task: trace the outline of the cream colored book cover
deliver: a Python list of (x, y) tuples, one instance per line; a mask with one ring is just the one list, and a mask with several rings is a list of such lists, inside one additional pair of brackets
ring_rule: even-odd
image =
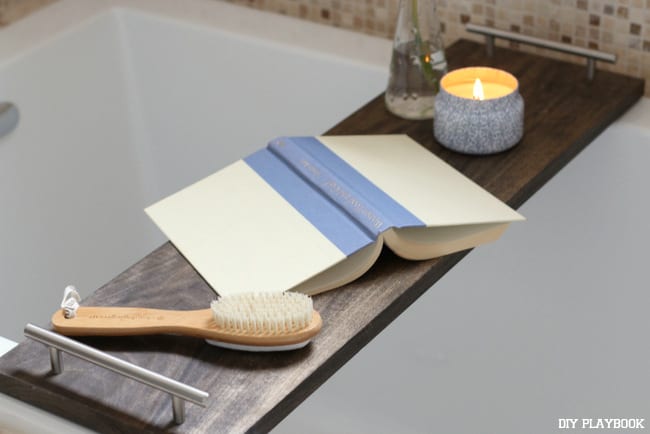
[(272, 140), (267, 147), (176, 193), (147, 208), (146, 212), (216, 292), (221, 295), (245, 291), (272, 291), (293, 289), (312, 294), (337, 287), (363, 274), (373, 263), (385, 242), (400, 255), (413, 259), (422, 259), (472, 247), (497, 238), (510, 222), (524, 218), (405, 135), (363, 136), (286, 137)]

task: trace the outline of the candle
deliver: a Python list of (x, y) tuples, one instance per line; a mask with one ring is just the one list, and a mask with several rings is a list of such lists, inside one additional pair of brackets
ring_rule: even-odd
[(440, 92), (435, 98), (434, 134), (439, 143), (450, 149), (469, 154), (488, 154), (503, 151), (510, 148), (519, 142), (523, 134), (523, 122), (524, 104), (519, 92), (518, 82), (515, 77), (505, 71), (486, 67), (471, 67), (451, 71), (442, 78)]

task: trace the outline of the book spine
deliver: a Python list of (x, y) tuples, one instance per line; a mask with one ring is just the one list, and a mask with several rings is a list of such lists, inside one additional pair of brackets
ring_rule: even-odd
[(302, 137), (292, 138), (283, 137), (272, 140), (267, 148), (317, 191), (345, 212), (364, 232), (376, 239), (378, 235), (390, 227), (390, 223), (380, 211), (361, 194), (324, 164), (319, 161), (308, 151), (310, 145), (317, 146), (324, 146), (313, 137)]

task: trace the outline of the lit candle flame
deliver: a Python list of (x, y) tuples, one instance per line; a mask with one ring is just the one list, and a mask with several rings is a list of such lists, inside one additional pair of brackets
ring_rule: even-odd
[(473, 99), (476, 100), (484, 100), (484, 92), (482, 84), (480, 79), (476, 77), (473, 88)]

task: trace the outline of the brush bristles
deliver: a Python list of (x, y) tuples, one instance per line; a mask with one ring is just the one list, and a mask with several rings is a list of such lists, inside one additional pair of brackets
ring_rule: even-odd
[(298, 331), (307, 327), (312, 322), (313, 308), (313, 301), (308, 295), (292, 292), (275, 292), (271, 293), (251, 293), (232, 295), (221, 297), (210, 304), (216, 324), (218, 328), (238, 333), (254, 334), (277, 335)]

